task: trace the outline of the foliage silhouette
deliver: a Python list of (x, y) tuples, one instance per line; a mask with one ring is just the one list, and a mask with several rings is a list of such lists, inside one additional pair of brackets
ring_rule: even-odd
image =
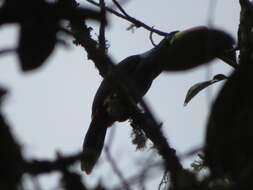
[(37, 1), (29, 0), (22, 1), (14, 0), (5, 0), (0, 10), (0, 24), (17, 23), (21, 26), (19, 37), (19, 41), (17, 49), (17, 53), (20, 60), (21, 68), (24, 71), (29, 71), (40, 67), (52, 52), (53, 51), (57, 41), (57, 33), (62, 29), (61, 22), (63, 20), (82, 19), (84, 20), (88, 18), (99, 20), (100, 16), (99, 12), (84, 8), (76, 8), (69, 6), (62, 0), (57, 1), (54, 3), (50, 3), (46, 1), (42, 0), (35, 0)]
[(212, 80), (201, 82), (197, 83), (190, 88), (187, 93), (185, 98), (184, 105), (185, 107), (192, 99), (192, 98), (196, 96), (200, 91), (213, 84), (226, 79), (229, 78), (222, 74), (218, 74), (214, 76)]
[[(93, 106), (93, 120), (90, 126), (96, 126), (95, 131), (88, 133), (87, 138), (92, 138), (91, 142), (84, 142), (84, 152), (88, 148), (95, 146), (98, 152), (91, 164), (85, 168), (87, 172), (91, 171), (101, 152), (107, 127), (116, 121), (121, 121), (131, 118), (131, 123), (137, 138), (149, 138), (163, 159), (164, 179), (170, 179), (170, 184), (166, 184), (166, 189), (175, 190), (192, 189), (196, 190), (219, 189), (224, 190), (245, 189), (252, 189), (253, 169), (252, 159), (253, 154), (251, 145), (253, 137), (252, 128), (252, 101), (253, 93), (250, 87), (253, 79), (251, 75), (253, 46), (252, 35), (253, 14), (252, 3), (247, 0), (240, 0), (241, 8), (241, 17), (238, 35), (238, 47), (240, 51), (239, 64), (236, 63), (235, 50), (233, 46), (234, 41), (228, 34), (221, 30), (204, 27), (195, 28), (179, 32), (168, 33), (157, 30), (130, 16), (116, 0), (113, 1), (119, 9), (120, 13), (113, 11), (105, 5), (103, 0), (98, 3), (88, 0), (101, 8), (100, 12), (87, 8), (81, 7), (73, 0), (60, 0), (53, 2), (42, 0), (5, 0), (0, 9), (0, 25), (14, 23), (20, 25), (19, 39), (16, 51), (23, 71), (31, 71), (42, 66), (53, 51), (58, 40), (57, 35), (60, 31), (66, 32), (74, 37), (76, 44), (82, 45), (90, 58), (94, 63), (104, 79), (95, 98)], [(219, 58), (223, 60), (235, 69), (222, 88), (212, 107), (208, 122), (204, 151), (205, 155), (204, 162), (210, 169), (210, 175), (202, 180), (198, 179), (193, 172), (184, 169), (174, 149), (170, 146), (152, 112), (145, 102), (141, 98), (148, 90), (153, 80), (163, 71), (181, 71), (191, 69), (200, 65), (206, 64), (214, 58)], [(73, 189), (82, 190), (87, 189), (86, 184), (81, 180), (81, 176), (71, 170), (71, 166), (77, 161), (87, 162), (86, 153), (81, 152), (70, 156), (58, 155), (58, 158), (52, 161), (44, 160), (28, 160), (24, 158), (19, 144), (12, 134), (10, 127), (0, 109), (0, 170), (0, 189), (7, 189), (14, 190), (22, 188), (22, 177), (26, 174), (36, 176), (58, 170), (62, 175), (61, 183), (63, 189), (69, 190)], [(141, 27), (166, 37), (148, 53), (129, 57), (116, 66), (106, 53), (105, 32), (107, 10), (131, 22), (137, 27)], [(227, 78), (223, 75), (216, 75), (212, 80), (196, 84), (189, 90), (185, 102), (187, 103), (200, 91), (214, 83)], [(90, 29), (86, 24), (86, 19), (92, 19), (97, 21), (101, 24), (99, 42), (91, 38)], [(4, 88), (0, 88), (0, 107), (7, 92)], [(61, 21), (67, 21), (71, 24), (69, 28), (65, 28)], [(124, 180), (125, 187), (130, 190), (131, 184)], [(99, 183), (95, 189), (107, 189)], [(101, 129), (102, 129), (102, 140), (97, 140)], [(111, 164), (116, 168), (116, 164), (111, 158)], [(139, 176), (145, 176), (141, 172)], [(94, 138), (94, 134), (98, 136)]]

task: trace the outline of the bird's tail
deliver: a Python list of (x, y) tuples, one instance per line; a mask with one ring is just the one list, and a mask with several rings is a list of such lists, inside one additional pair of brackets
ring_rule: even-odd
[(108, 118), (106, 114), (107, 113), (96, 113), (92, 119), (92, 121), (86, 134), (83, 144), (83, 155), (81, 161), (81, 169), (87, 173), (87, 174), (91, 173), (92, 170), (99, 158), (103, 148), (108, 124)]

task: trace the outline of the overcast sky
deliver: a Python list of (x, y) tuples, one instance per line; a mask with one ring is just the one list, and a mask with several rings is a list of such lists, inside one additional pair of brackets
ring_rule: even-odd
[[(10, 94), (4, 106), (4, 111), (15, 133), (23, 147), (24, 154), (28, 157), (45, 158), (54, 159), (57, 150), (64, 154), (74, 153), (80, 151), (85, 133), (90, 123), (91, 107), (92, 101), (101, 79), (93, 63), (86, 59), (86, 54), (81, 47), (75, 47), (69, 38), (70, 49), (58, 46), (43, 67), (35, 72), (21, 73), (16, 56), (11, 55), (0, 57), (0, 84), (9, 88)], [(183, 107), (183, 102), (187, 91), (194, 83), (206, 80), (206, 67), (201, 67), (187, 72), (163, 74), (156, 79), (146, 97), (158, 120), (163, 122), (163, 129), (170, 143), (180, 154), (202, 145), (205, 132), (205, 125), (208, 113), (208, 106), (206, 93), (202, 92), (193, 99), (187, 107)], [(154, 1), (140, 0), (133, 0), (123, 6), (129, 14), (149, 25), (167, 32), (186, 29), (195, 26), (208, 24), (209, 16), (209, 3), (216, 0), (158, 0)], [(105, 34), (110, 45), (109, 52), (116, 63), (128, 56), (144, 52), (152, 48), (149, 38), (149, 32), (139, 28), (133, 32), (125, 30), (131, 24), (119, 18), (110, 16), (110, 25)], [(127, 177), (136, 172), (136, 160), (140, 160), (148, 155), (151, 151), (136, 152), (130, 138), (131, 129), (126, 122), (116, 126), (116, 137), (113, 142), (112, 155), (120, 161), (119, 166), (125, 173)], [(223, 29), (236, 38), (239, 19), (239, 13), (240, 9), (238, 1), (224, 0), (218, 0), (211, 19), (211, 24), (215, 27)], [(0, 28), (0, 48), (15, 46), (17, 38), (18, 29), (15, 25)], [(109, 180), (112, 175), (111, 167), (105, 163), (100, 167), (96, 167), (93, 172), (85, 181), (94, 181), (101, 179), (106, 185), (112, 185)], [(219, 73), (230, 74), (231, 68), (219, 60), (212, 62), (212, 76)], [(43, 178), (42, 182), (45, 189), (50, 189), (56, 185), (53, 179)], [(148, 190), (157, 187), (159, 180), (150, 182)], [(155, 42), (159, 42), (161, 37), (154, 35)], [(217, 85), (212, 89), (213, 95), (217, 89)], [(78, 1), (85, 5), (86, 1)], [(118, 182), (115, 177), (113, 183)], [(103, 153), (101, 161), (105, 158)], [(185, 165), (189, 168), (189, 162)]]

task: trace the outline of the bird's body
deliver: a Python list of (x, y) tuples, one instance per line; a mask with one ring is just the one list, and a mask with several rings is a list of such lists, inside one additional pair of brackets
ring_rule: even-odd
[[(124, 121), (130, 118), (130, 114), (127, 108), (118, 96), (116, 92), (112, 88), (110, 84), (107, 79), (104, 79), (100, 85), (94, 98), (92, 106), (92, 121), (86, 134), (84, 143), (83, 144), (83, 148), (86, 154), (84, 157), (85, 162), (81, 162), (82, 168), (86, 173), (90, 173), (95, 163), (99, 157), (102, 150), (107, 129), (109, 127), (116, 121)], [(138, 91), (139, 98), (142, 98), (146, 93), (150, 87), (154, 79), (161, 73), (161, 69), (151, 64), (156, 64), (152, 60), (149, 64), (146, 60), (145, 54), (142, 55), (137, 55), (131, 56), (125, 59), (117, 65), (118, 69), (133, 82), (134, 86)]]
[[(133, 84), (139, 95), (139, 99), (136, 103), (144, 96), (149, 89), (154, 79), (163, 71), (180, 71), (190, 69), (207, 62), (213, 59), (227, 50), (232, 48), (233, 40), (229, 35), (221, 31), (204, 27), (197, 27), (185, 32), (173, 32), (161, 41), (157, 46), (142, 54), (131, 56), (125, 59), (118, 64), (117, 67)], [(92, 110), (92, 120), (85, 137), (83, 145), (83, 157), (81, 161), (81, 168), (87, 173), (91, 172), (102, 151), (107, 128), (117, 121), (124, 121), (130, 118), (132, 114), (127, 110), (127, 106), (122, 102), (117, 93), (105, 78), (99, 87), (93, 101)], [(204, 48), (208, 47), (209, 42), (212, 48), (205, 49), (212, 52), (206, 53)]]
[[(141, 55), (135, 55), (127, 58), (120, 62), (117, 66), (118, 69), (134, 83), (134, 87), (139, 90), (138, 91), (141, 97), (145, 94), (151, 85), (154, 78), (160, 74), (161, 70), (157, 68), (157, 70), (154, 69), (155, 65), (151, 65), (153, 63), (150, 63), (150, 66), (144, 61), (142, 60), (146, 60), (142, 58)], [(112, 90), (112, 86), (110, 84), (107, 79), (104, 79), (100, 85), (96, 93), (92, 106), (92, 116), (96, 114), (97, 109), (100, 109), (104, 105), (109, 102), (114, 102), (114, 100), (119, 100), (119, 99), (116, 93)], [(120, 120), (125, 120), (123, 119), (117, 118)], [(107, 105), (106, 107), (109, 109)], [(145, 62), (145, 66), (144, 63), (142, 62)]]

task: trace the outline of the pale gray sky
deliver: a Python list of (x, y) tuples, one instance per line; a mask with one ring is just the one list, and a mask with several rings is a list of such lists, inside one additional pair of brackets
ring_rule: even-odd
[[(87, 61), (86, 56), (82, 48), (73, 46), (70, 39), (71, 49), (58, 46), (45, 65), (37, 71), (25, 74), (21, 73), (15, 56), (9, 55), (0, 58), (0, 83), (10, 88), (10, 95), (6, 102), (4, 109), (6, 115), (20, 141), (23, 145), (24, 154), (28, 157), (47, 158), (54, 159), (57, 151), (67, 154), (74, 153), (81, 150), (84, 135), (89, 125), (90, 120), (92, 100), (101, 79), (92, 61)], [(195, 147), (201, 146), (204, 138), (205, 126), (208, 110), (205, 92), (199, 93), (187, 107), (183, 107), (184, 98), (189, 87), (197, 82), (206, 80), (206, 67), (201, 67), (187, 72), (175, 73), (166, 73), (157, 78), (146, 97), (159, 121), (163, 122), (163, 129), (171, 144), (179, 153), (183, 153)], [(125, 5), (126, 12), (152, 26), (164, 31), (182, 30), (196, 25), (208, 25), (208, 14), (209, 0), (159, 0), (155, 1), (139, 0), (133, 0)], [(144, 52), (152, 47), (149, 38), (149, 33), (143, 29), (137, 29), (133, 34), (125, 29), (131, 24), (120, 19), (113, 16), (110, 19), (110, 26), (107, 30), (106, 36), (110, 45), (109, 52), (116, 62), (130, 55)], [(131, 131), (127, 123), (117, 125), (116, 137), (113, 143), (112, 155), (120, 161), (119, 165), (128, 177), (136, 171), (135, 160), (148, 156), (148, 151), (136, 152), (129, 137)], [(223, 29), (236, 37), (239, 20), (239, 1), (223, 0), (218, 0), (212, 20), (213, 26)], [(16, 26), (5, 26), (0, 29), (0, 48), (15, 45), (17, 30)], [(111, 169), (107, 163), (102, 167), (96, 167), (93, 172), (85, 181), (94, 181), (101, 179), (106, 184), (110, 185)], [(220, 61), (215, 60), (212, 65), (213, 74), (230, 72), (230, 68)], [(43, 177), (42, 183), (46, 190), (55, 187), (55, 180)], [(148, 189), (156, 188), (159, 180), (152, 180)], [(161, 39), (158, 35), (154, 37), (157, 42)], [(86, 4), (85, 1), (78, 2)]]

